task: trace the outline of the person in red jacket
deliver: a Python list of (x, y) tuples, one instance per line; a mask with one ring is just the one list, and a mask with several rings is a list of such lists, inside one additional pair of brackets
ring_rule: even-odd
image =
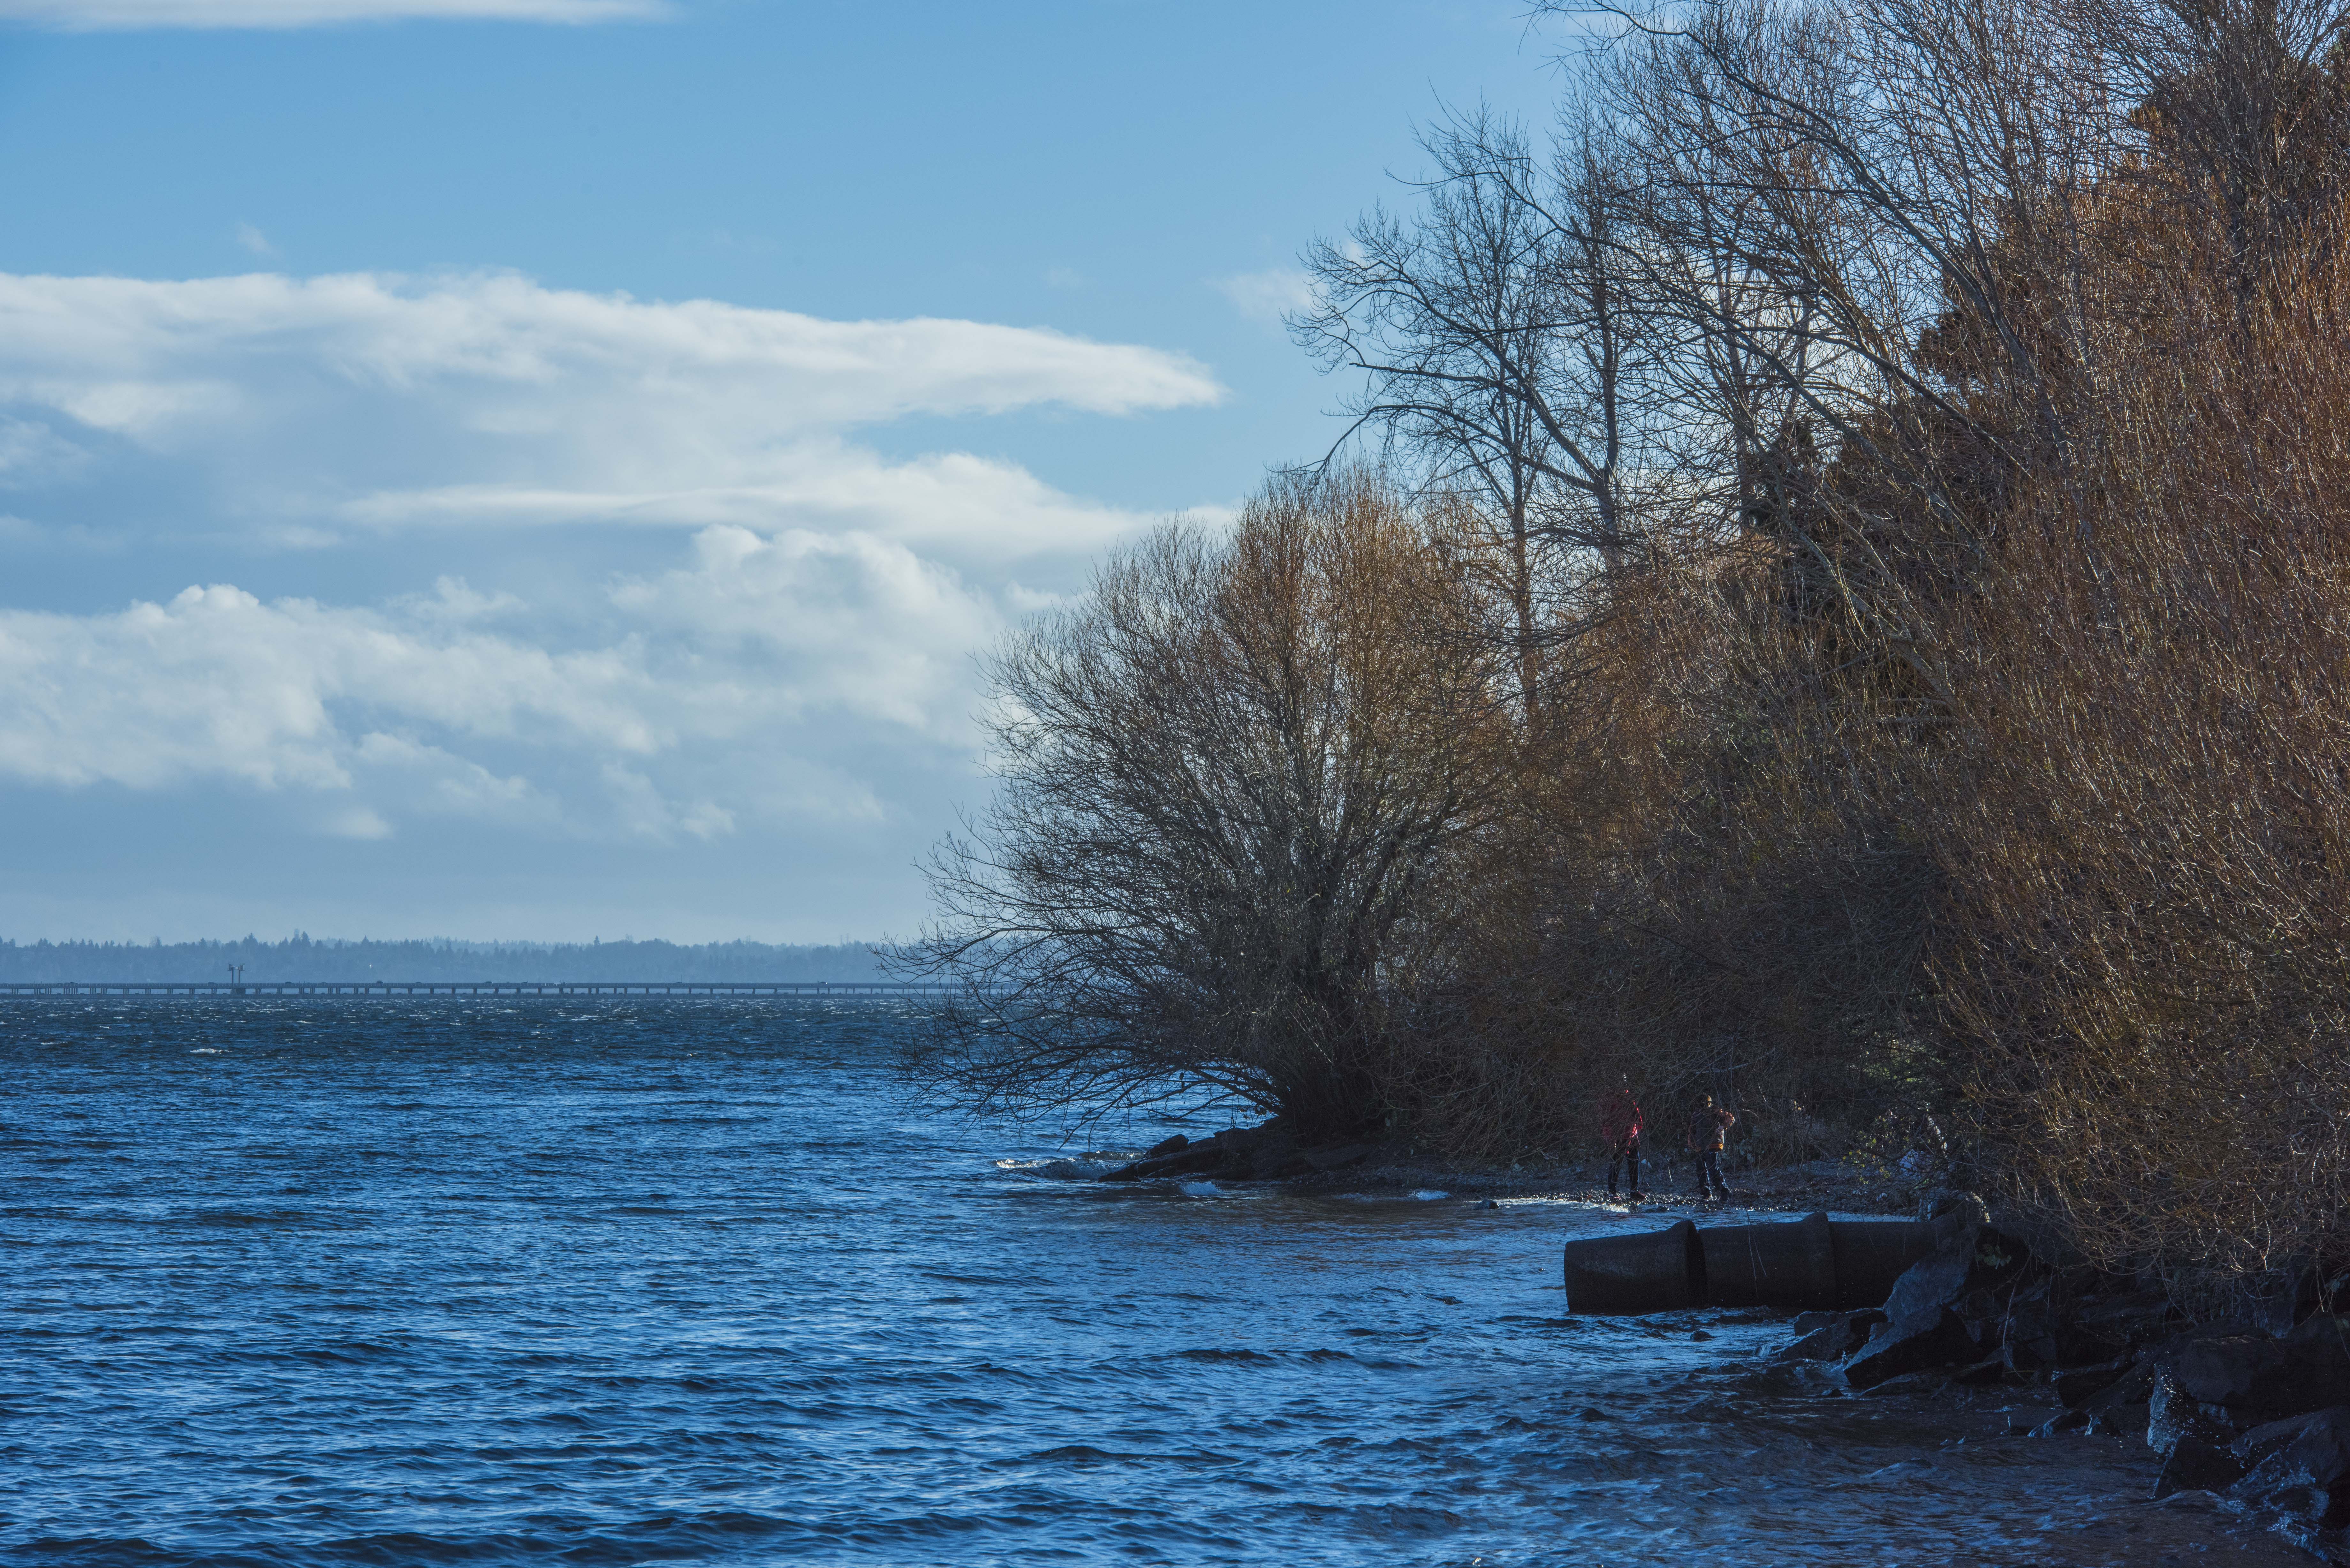
[(1721, 1172), (1721, 1156), (1726, 1146), (1726, 1131), (1737, 1121), (1736, 1116), (1725, 1107), (1716, 1107), (1713, 1096), (1708, 1093), (1691, 1116), (1688, 1145), (1698, 1159), (1701, 1199), (1717, 1196), (1726, 1201), (1730, 1192)]
[(1629, 1088), (1628, 1075), (1619, 1076), (1619, 1085), (1603, 1105), (1599, 1129), (1612, 1155), (1607, 1179), (1609, 1199), (1617, 1199), (1618, 1167), (1628, 1168), (1630, 1199), (1639, 1201), (1639, 1141), (1644, 1124), (1641, 1111)]

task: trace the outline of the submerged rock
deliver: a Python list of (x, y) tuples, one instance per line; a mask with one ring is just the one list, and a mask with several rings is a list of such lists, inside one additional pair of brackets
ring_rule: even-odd
[(2244, 1475), (2243, 1468), (2228, 1450), (2215, 1447), (2192, 1432), (2178, 1435), (2169, 1447), (2152, 1494), (2157, 1501), (2185, 1490), (2221, 1491), (2236, 1484)]
[(2314, 1414), (2287, 1440), (2258, 1462), (2231, 1490), (2244, 1502), (2278, 1511), (2316, 1526), (2334, 1527), (2350, 1521), (2350, 1407), (2336, 1407)]

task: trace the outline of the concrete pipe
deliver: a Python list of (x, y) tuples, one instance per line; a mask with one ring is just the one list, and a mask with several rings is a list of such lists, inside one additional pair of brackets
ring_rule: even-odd
[(1824, 1309), (1836, 1305), (1838, 1288), (1835, 1246), (1827, 1214), (1820, 1211), (1798, 1221), (1710, 1228), (1699, 1232), (1704, 1267), (1704, 1298), (1707, 1304), (1721, 1307), (1763, 1306), (1792, 1311)]
[(1882, 1306), (1900, 1275), (1934, 1249), (1934, 1228), (1926, 1222), (1887, 1220), (1831, 1220), (1836, 1285), (1835, 1308), (1851, 1309)]
[(1688, 1308), (1701, 1303), (1703, 1258), (1694, 1224), (1682, 1219), (1663, 1231), (1574, 1241), (1565, 1244), (1565, 1278), (1567, 1311), (1572, 1314), (1633, 1314)]

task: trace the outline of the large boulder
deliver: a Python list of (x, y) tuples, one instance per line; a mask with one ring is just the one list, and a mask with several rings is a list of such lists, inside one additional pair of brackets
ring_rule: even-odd
[(1898, 1276), (1883, 1307), (1889, 1321), (1843, 1367), (1846, 1379), (1856, 1389), (1875, 1386), (1890, 1377), (1942, 1366), (1971, 1366), (1982, 1358), (1984, 1345), (1960, 1309), (1984, 1291), (2012, 1280), (2028, 1258), (2023, 1246), (1981, 1220), (1973, 1211), (1959, 1207), (1931, 1223), (1934, 1249)]
[(2258, 1462), (2233, 1489), (2233, 1495), (2248, 1503), (2293, 1515), (2314, 1526), (2333, 1527), (2350, 1521), (2350, 1405), (2324, 1409), (2301, 1424), (2292, 1436)]
[(2217, 1447), (2201, 1438), (2190, 1433), (2178, 1436), (2167, 1452), (2152, 1494), (2157, 1501), (2182, 1490), (2221, 1491), (2239, 1483), (2245, 1470), (2228, 1450)]
[(1845, 1362), (1842, 1371), (1848, 1385), (1856, 1389), (1868, 1389), (1897, 1376), (1935, 1368), (1968, 1366), (1981, 1359), (1981, 1348), (1956, 1313), (1944, 1308), (1878, 1325), (1866, 1345)]
[(2323, 1314), (2310, 1319), (2280, 1339), (2251, 1333), (2194, 1339), (2178, 1349), (2170, 1368), (2179, 1386), (2198, 1402), (2225, 1407), (2241, 1421), (2258, 1420), (2350, 1403), (2350, 1351), (2342, 1320)]

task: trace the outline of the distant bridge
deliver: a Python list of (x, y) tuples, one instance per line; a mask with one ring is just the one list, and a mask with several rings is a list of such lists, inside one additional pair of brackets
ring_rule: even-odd
[(783, 997), (846, 999), (941, 998), (961, 989), (949, 986), (874, 982), (571, 981), (0, 981), (0, 997), (126, 996), (130, 997), (381, 997), (436, 995), (485, 997), (699, 996), (727, 998)]

